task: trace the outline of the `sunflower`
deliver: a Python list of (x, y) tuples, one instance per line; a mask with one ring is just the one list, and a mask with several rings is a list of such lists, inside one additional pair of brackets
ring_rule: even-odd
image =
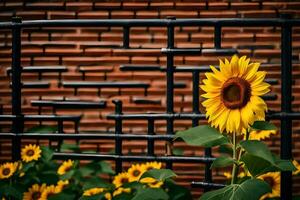
[(14, 174), (18, 167), (18, 163), (16, 162), (12, 163), (5, 163), (0, 166), (0, 179), (6, 179), (10, 177)]
[(260, 64), (258, 63), (249, 63), (250, 59), (245, 56), (240, 58), (234, 54), (230, 62), (225, 58), (225, 63), (220, 60), (220, 71), (213, 66), (210, 66), (212, 71), (205, 74), (207, 79), (203, 80), (204, 84), (199, 86), (207, 93), (201, 95), (206, 99), (202, 104), (206, 110), (206, 116), (213, 127), (218, 128), (222, 134), (224, 130), (228, 133), (241, 133), (256, 121), (259, 120), (264, 120), (267, 106), (260, 96), (265, 94), (270, 91), (270, 85), (264, 82), (263, 82), (267, 72), (258, 71)]
[(91, 196), (102, 193), (103, 191), (104, 193), (104, 188), (96, 187), (94, 188), (92, 188), (84, 191), (83, 196)]
[(66, 181), (60, 180), (57, 182), (57, 186), (56, 186), (58, 191), (60, 192), (69, 184), (69, 180), (64, 180)]
[(123, 193), (130, 193), (131, 192), (131, 188), (125, 188), (119, 187), (118, 189), (113, 192), (113, 196), (115, 196), (119, 195)]
[(54, 185), (49, 185), (51, 186), (47, 186), (43, 191), (41, 195), (41, 198), (38, 200), (46, 200), (50, 197), (56, 194), (60, 193), (59, 188), (58, 188)]
[[(245, 172), (241, 172), (238, 174), (238, 178), (242, 178), (247, 176), (251, 176), (251, 175), (248, 171), (247, 175)], [(224, 172), (223, 175), (224, 176), (228, 179), (231, 179), (232, 177), (231, 172)]]
[(148, 162), (142, 165), (143, 170), (146, 171), (153, 169), (161, 169), (162, 165), (162, 163), (160, 162), (153, 161), (155, 162)]
[(125, 172), (121, 173), (120, 173), (114, 177), (113, 184), (117, 187), (119, 187), (123, 185), (124, 184), (129, 182), (129, 174)]
[(23, 200), (39, 200), (42, 194), (46, 187), (46, 184), (38, 185), (39, 184), (35, 184), (30, 187), (32, 188), (29, 188), (27, 192), (24, 192), (23, 196)]
[(21, 157), (23, 161), (27, 163), (28, 162), (33, 161), (31, 160), (35, 160), (37, 161), (41, 156), (41, 151), (40, 147), (34, 144), (35, 145), (30, 144), (28, 145), (26, 145), (21, 151)]
[(145, 169), (146, 168), (142, 167), (142, 165), (138, 164), (133, 164), (128, 170), (129, 182), (137, 181), (145, 171)]
[(70, 171), (73, 166), (74, 162), (75, 161), (73, 161), (69, 159), (69, 160), (63, 162), (59, 168), (58, 168), (57, 172), (59, 175), (63, 175), (69, 171)]
[(107, 194), (106, 192), (104, 196), (106, 200), (111, 200), (112, 199), (112, 195), (111, 194), (107, 192)]
[(267, 173), (262, 175), (257, 178), (261, 179), (269, 184), (272, 190), (272, 192), (270, 193), (268, 193), (262, 196), (260, 199), (261, 200), (269, 198), (280, 197), (280, 173), (278, 172), (269, 172)]
[(271, 135), (273, 135), (277, 134), (277, 131), (275, 130), (254, 130), (250, 132), (249, 136), (249, 140), (262, 140), (268, 138), (270, 138)]
[(145, 177), (147, 178), (142, 178), (140, 181), (140, 182), (148, 185), (149, 187), (154, 188), (160, 188), (163, 184), (163, 182), (161, 181), (157, 181), (156, 179), (149, 177)]
[(297, 168), (293, 173), (293, 175), (297, 175), (300, 174), (300, 164), (295, 160), (293, 160), (293, 163), (296, 168)]

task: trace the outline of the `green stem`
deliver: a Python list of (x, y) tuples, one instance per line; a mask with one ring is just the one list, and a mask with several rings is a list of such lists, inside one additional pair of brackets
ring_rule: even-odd
[[(236, 133), (233, 133), (233, 160), (236, 161), (237, 159), (237, 154), (236, 150), (237, 152), (236, 137)], [(237, 163), (234, 163), (233, 166), (232, 171), (232, 175), (231, 184), (235, 184), (236, 180), (237, 172)]]

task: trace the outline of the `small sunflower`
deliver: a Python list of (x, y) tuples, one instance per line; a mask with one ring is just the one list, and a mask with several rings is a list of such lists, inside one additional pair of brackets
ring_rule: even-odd
[(149, 187), (154, 188), (160, 188), (163, 184), (163, 182), (161, 181), (157, 181), (156, 179), (149, 177), (145, 177), (147, 178), (142, 178), (140, 181), (140, 182), (148, 185)]
[(26, 145), (21, 151), (21, 157), (23, 161), (27, 163), (32, 161), (35, 160), (37, 161), (41, 156), (41, 152), (42, 152), (39, 146), (30, 144), (28, 145)]
[(104, 192), (105, 189), (104, 188), (96, 187), (97, 188), (92, 188), (84, 191), (83, 196), (91, 196), (99, 194), (103, 192)]
[(111, 200), (112, 199), (112, 195), (111, 194), (107, 192), (107, 194), (106, 192), (104, 196), (106, 200)]
[(56, 186), (58, 191), (61, 192), (68, 184), (69, 186), (69, 180), (64, 180), (66, 181), (60, 180), (57, 182), (57, 186)]
[(293, 173), (293, 175), (297, 175), (300, 174), (300, 164), (295, 160), (293, 160), (293, 163), (296, 168), (297, 168)]
[(143, 165), (137, 164), (133, 164), (128, 170), (129, 182), (137, 181), (145, 171), (144, 167), (141, 166)]
[(59, 168), (58, 167), (57, 173), (60, 175), (62, 175), (68, 172), (69, 171), (70, 171), (74, 164), (74, 161), (73, 161), (69, 159), (69, 160), (63, 162)]
[(30, 187), (32, 188), (29, 188), (27, 192), (24, 192), (23, 196), (23, 200), (38, 200), (40, 199), (42, 194), (46, 187), (46, 184), (38, 185), (39, 184), (35, 184)]
[(114, 177), (113, 184), (117, 187), (119, 187), (123, 185), (124, 184), (129, 182), (129, 178), (130, 178), (128, 174), (129, 173), (124, 172), (122, 173), (120, 173)]
[(155, 162), (148, 162), (142, 165), (143, 170), (146, 171), (153, 169), (161, 169), (162, 165), (162, 163), (160, 162), (153, 161)]
[[(247, 175), (245, 172), (240, 172), (237, 177), (240, 178), (242, 178), (246, 176), (251, 176), (251, 175), (248, 171)], [(232, 177), (231, 173), (229, 172), (224, 172), (223, 175), (224, 176), (228, 179), (231, 179)]]
[(272, 192), (264, 195), (259, 199), (262, 200), (269, 198), (280, 197), (280, 173), (278, 172), (269, 172), (267, 173), (262, 175), (257, 178), (261, 179), (269, 184), (272, 190)]
[(113, 194), (114, 197), (123, 193), (130, 193), (131, 192), (131, 188), (126, 188), (118, 187), (120, 188), (116, 188), (118, 189), (114, 191)]
[(12, 163), (5, 163), (0, 166), (0, 179), (6, 179), (12, 176), (16, 171), (18, 167), (18, 163), (16, 162)]
[(260, 63), (249, 63), (250, 59), (245, 56), (240, 58), (234, 54), (230, 62), (225, 58), (225, 63), (220, 59), (220, 71), (213, 66), (210, 66), (213, 71), (205, 74), (207, 79), (203, 80), (203, 85), (199, 85), (206, 93), (202, 95), (206, 99), (202, 104), (206, 110), (206, 116), (213, 127), (218, 128), (222, 134), (224, 130), (228, 133), (242, 133), (252, 125), (256, 120), (265, 120), (265, 111), (267, 110), (267, 106), (260, 96), (264, 95), (270, 91), (270, 85), (264, 82), (266, 72), (258, 71)]
[(55, 185), (49, 185), (51, 186), (47, 186), (43, 191), (41, 195), (41, 198), (38, 200), (46, 200), (50, 197), (61, 192), (59, 190)]
[(254, 130), (250, 132), (249, 136), (249, 140), (262, 140), (268, 138), (270, 138), (272, 134), (273, 135), (277, 134), (277, 131), (276, 130)]

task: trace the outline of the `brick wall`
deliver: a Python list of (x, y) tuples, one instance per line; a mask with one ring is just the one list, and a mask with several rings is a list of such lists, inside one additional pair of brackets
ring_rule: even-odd
[[(22, 78), (23, 82), (30, 82), (47, 83), (45, 88), (27, 88), (22, 90), (22, 108), (24, 114), (53, 114), (53, 110), (49, 107), (40, 108), (31, 105), (31, 100), (72, 99), (95, 101), (104, 99), (107, 103), (107, 107), (103, 109), (71, 110), (56, 110), (57, 114), (83, 115), (79, 128), (79, 132), (114, 131), (114, 121), (106, 120), (106, 115), (114, 112), (114, 106), (111, 99), (121, 99), (124, 104), (124, 113), (159, 112), (164, 112), (166, 108), (165, 99), (166, 85), (164, 72), (125, 72), (120, 70), (120, 66), (124, 64), (158, 65), (162, 66), (166, 65), (166, 57), (162, 55), (159, 48), (166, 47), (166, 28), (154, 27), (148, 28), (144, 27), (132, 28), (130, 35), (130, 46), (136, 48), (157, 48), (155, 49), (146, 49), (124, 50), (116, 48), (122, 44), (122, 29), (103, 27), (82, 28), (74, 27), (33, 28), (22, 30), (22, 66), (37, 66), (58, 65), (67, 67), (67, 72), (62, 72), (61, 79), (58, 73), (43, 73), (41, 78), (37, 73), (23, 73)], [(175, 16), (179, 18), (220, 18), (224, 17), (271, 18), (278, 17), (280, 13), (289, 13), (298, 19), (300, 15), (300, 2), (266, 1), (204, 1), (186, 0), (162, 1), (157, 0), (151, 1), (98, 1), (94, 0), (78, 1), (65, 0), (55, 1), (34, 1), (2, 0), (0, 4), (0, 21), (10, 21), (12, 16), (19, 16), (26, 20), (51, 19), (125, 19), (164, 18), (168, 16)], [(272, 92), (278, 95), (278, 99), (274, 101), (267, 101), (270, 110), (280, 110), (280, 30), (274, 27), (222, 28), (222, 47), (237, 48), (241, 54), (249, 56), (254, 60), (273, 64), (263, 68), (268, 71), (268, 78), (273, 78), (279, 81), (272, 86)], [(10, 78), (7, 74), (7, 69), (11, 63), (11, 32), (7, 30), (0, 30), (0, 113), (5, 114), (11, 114), (11, 103), (9, 82)], [(176, 47), (212, 48), (213, 44), (214, 29), (207, 27), (181, 27), (175, 29), (175, 37)], [(76, 95), (73, 89), (60, 86), (63, 81), (136, 81), (146, 83), (150, 85), (146, 96), (143, 88), (119, 89), (112, 89), (78, 88)], [(177, 73), (174, 80), (183, 84), (183, 88), (175, 88), (175, 111), (188, 112), (192, 111), (192, 90), (190, 73)], [(300, 28), (293, 28), (293, 81), (294, 111), (299, 111), (300, 97), (300, 90), (298, 86), (300, 71), (299, 57), (300, 49)], [(179, 175), (178, 180), (184, 185), (189, 186), (190, 181), (203, 179), (203, 165), (178, 163), (173, 166)], [(217, 56), (210, 54), (205, 54), (200, 56), (175, 56), (175, 65), (190, 66), (217, 64)], [(81, 148), (87, 150), (96, 150), (102, 152), (111, 152), (114, 147), (113, 141), (82, 141)], [(124, 121), (124, 132), (139, 134), (145, 132), (147, 127), (146, 121)], [(126, 141), (124, 145), (124, 153), (144, 153), (146, 149), (146, 142)], [(294, 147), (293, 152), (299, 162), (300, 154), (299, 148), (300, 142), (298, 134), (300, 130), (299, 122), (295, 120), (293, 128)], [(183, 149), (185, 155), (203, 155), (202, 148), (189, 147), (181, 143), (175, 143), (175, 147)], [(1, 160), (9, 159), (11, 145), (9, 141), (1, 139), (0, 156)], [(166, 122), (161, 120), (155, 123), (156, 134), (164, 134), (166, 130)], [(191, 126), (191, 121), (187, 120), (175, 121), (176, 130), (186, 129)], [(279, 152), (279, 135), (273, 137), (268, 142), (274, 152)], [(165, 142), (155, 142), (156, 153), (163, 155), (165, 151)], [(11, 124), (7, 122), (0, 122), (1, 132), (9, 131)], [(223, 181), (222, 172), (214, 171), (214, 179), (218, 182)], [(65, 122), (65, 132), (74, 132), (73, 123)], [(35, 126), (39, 122), (27, 122), (25, 129)], [(294, 183), (294, 190), (299, 191), (299, 178)], [(194, 195), (198, 195), (199, 191), (194, 189)], [(55, 125), (51, 122), (42, 124)], [(181, 171), (184, 166), (187, 170)]]

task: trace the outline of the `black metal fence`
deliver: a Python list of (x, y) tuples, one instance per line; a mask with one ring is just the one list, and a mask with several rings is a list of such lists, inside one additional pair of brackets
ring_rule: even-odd
[[(0, 23), (0, 29), (11, 29), (12, 33), (12, 62), (11, 73), (12, 77), (11, 81), (12, 93), (12, 115), (0, 115), (0, 120), (5, 121), (12, 121), (12, 133), (1, 133), (1, 138), (11, 138), (12, 142), (12, 154), (14, 161), (20, 158), (21, 141), (23, 138), (48, 139), (56, 139), (60, 140), (69, 139), (111, 139), (115, 140), (115, 154), (108, 155), (100, 154), (90, 154), (68, 153), (56, 152), (54, 157), (59, 158), (90, 159), (97, 159), (114, 160), (116, 164), (116, 172), (122, 171), (122, 162), (127, 161), (143, 161), (156, 160), (166, 163), (167, 168), (172, 168), (172, 162), (186, 162), (205, 163), (205, 178), (203, 182), (192, 182), (193, 186), (203, 187), (208, 190), (214, 188), (222, 187), (223, 185), (213, 183), (213, 179), (210, 167), (211, 162), (215, 159), (211, 157), (211, 149), (206, 148), (203, 157), (172, 156), (168, 151), (166, 156), (156, 156), (154, 152), (154, 142), (157, 140), (164, 140), (171, 144), (173, 139), (174, 129), (174, 120), (187, 119), (192, 120), (193, 126), (197, 126), (200, 119), (205, 119), (205, 115), (199, 112), (199, 74), (204, 71), (208, 71), (207, 67), (178, 67), (174, 66), (174, 56), (179, 55), (198, 55), (202, 53), (209, 52), (225, 55), (237, 53), (237, 49), (226, 49), (222, 48), (221, 41), (222, 27), (243, 27), (262, 26), (281, 27), (281, 112), (274, 112), (266, 114), (268, 119), (276, 119), (281, 121), (281, 159), (292, 159), (292, 120), (296, 119), (300, 119), (300, 113), (292, 112), (292, 26), (300, 26), (300, 20), (284, 17), (277, 19), (176, 19), (172, 17), (166, 19), (134, 20), (51, 20), (23, 21), (19, 18), (14, 18), (12, 22), (4, 22)], [(115, 120), (115, 133), (107, 134), (80, 134), (82, 133), (69, 134), (63, 133), (63, 121), (70, 121), (74, 122), (77, 129), (81, 117), (75, 116), (43, 115), (23, 115), (21, 107), (21, 90), (23, 86), (21, 80), (21, 73), (26, 69), (21, 67), (21, 33), (22, 29), (35, 27), (67, 27), (65, 26), (94, 27), (123, 27), (123, 49), (130, 49), (130, 27), (167, 27), (167, 47), (160, 50), (167, 56), (167, 63), (165, 68), (155, 67), (145, 67), (144, 70), (159, 70), (165, 72), (167, 89), (166, 94), (166, 113), (127, 114), (122, 112), (122, 102), (118, 100), (114, 100), (115, 108), (115, 113), (107, 116), (107, 118)], [(174, 28), (184, 26), (207, 26), (215, 28), (214, 37), (214, 49), (175, 48), (174, 43)], [(179, 73), (181, 72), (188, 72), (192, 73), (193, 90), (193, 113), (174, 113), (174, 73)], [(58, 125), (58, 133), (51, 134), (23, 133), (24, 121), (57, 121)], [(147, 140), (147, 156), (124, 155), (122, 152), (122, 139)], [(148, 134), (141, 135), (123, 134), (122, 129), (122, 120), (146, 120), (148, 123)], [(292, 176), (291, 172), (281, 172), (281, 198), (287, 200), (292, 199)], [(67, 104), (47, 102), (55, 107), (65, 106), (70, 107), (91, 107), (95, 106), (101, 107), (105, 106), (105, 102), (94, 105), (84, 102), (68, 102)], [(155, 120), (166, 120), (167, 124), (167, 135), (156, 135), (154, 131), (154, 124)], [(61, 83), (65, 86), (77, 88), (83, 86), (77, 83)], [(139, 70), (133, 66), (122, 66), (123, 70)], [(104, 87), (103, 85), (95, 83), (90, 83), (94, 88)], [(145, 88), (146, 93), (148, 85), (141, 85), (137, 83), (135, 86)], [(123, 87), (134, 87), (134, 85), (123, 85)], [(106, 84), (106, 86), (114, 87), (114, 84)], [(271, 99), (274, 97), (270, 96), (265, 98)], [(122, 82), (117, 85), (122, 87)]]

